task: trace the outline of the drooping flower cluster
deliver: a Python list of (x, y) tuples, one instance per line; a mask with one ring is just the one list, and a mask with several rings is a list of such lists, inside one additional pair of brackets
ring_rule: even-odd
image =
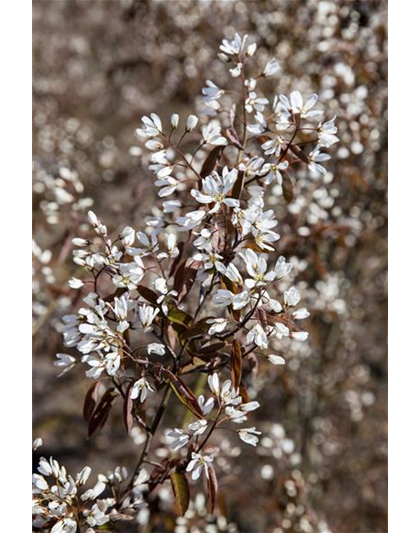
[[(117, 467), (114, 472), (110, 472), (106, 475), (100, 474), (92, 488), (86, 489), (84, 487), (88, 481), (91, 473), (91, 467), (86, 467), (74, 477), (68, 474), (65, 467), (61, 465), (52, 457), (48, 460), (42, 457), (39, 462), (38, 473), (33, 474), (32, 480), (33, 486), (33, 503), (34, 527), (47, 529), (53, 533), (77, 533), (83, 525), (85, 533), (94, 533), (100, 527), (115, 521), (131, 519), (135, 514), (146, 505), (141, 496), (141, 492), (135, 490), (122, 503), (110, 494), (117, 494), (128, 477), (127, 469)], [(41, 439), (34, 439), (35, 448), (39, 447)]]
[[(255, 447), (262, 432), (254, 426), (237, 429), (260, 405), (248, 396), (249, 377), (242, 367), (253, 356), (278, 366), (286, 363), (284, 356), (269, 351), (272, 339), (305, 341), (309, 336), (296, 322), (310, 316), (305, 307), (297, 308), (302, 296), (291, 283), (292, 264), (275, 251), (280, 238), (273, 210), (265, 208), (265, 197), (274, 181), (288, 191), (292, 185), (292, 168), (305, 164), (311, 177), (326, 172), (321, 164), (330, 157), (320, 151), (337, 142), (334, 119), (316, 124), (312, 120), (324, 113), (316, 108), (318, 97), (311, 94), (305, 101), (297, 90), (288, 97), (278, 94), (271, 103), (257, 88), (258, 80), (276, 74), (281, 68), (275, 60), (270, 60), (261, 72), (249, 74), (249, 61), (256, 52), (256, 43), (248, 44), (247, 36), (236, 35), (233, 41), (223, 40), (220, 56), (227, 64), (242, 97), (232, 104), (230, 93), (208, 80), (203, 91), (206, 116), (198, 142), (190, 134), (200, 126), (198, 116), (190, 115), (182, 128), (179, 115), (173, 114), (167, 127), (158, 115), (144, 116), (136, 135), (151, 153), (149, 169), (155, 174), (160, 202), (140, 232), (128, 225), (111, 238), (107, 227), (92, 210), (87, 214), (92, 230), (74, 239), (73, 261), (87, 273), (69, 281), (70, 288), (84, 293), (83, 304), (75, 314), (64, 315), (64, 344), (70, 353), (58, 353), (56, 364), (64, 373), (78, 364), (85, 364), (86, 375), (95, 381), (87, 396), (88, 434), (92, 435), (103, 426), (117, 396), (124, 399), (124, 417), (128, 432), (137, 424), (146, 435), (144, 447), (133, 476), (125, 480), (124, 497), (135, 491), (135, 478), (153, 451), (151, 444), (172, 393), (195, 420), (165, 433), (168, 450), (155, 475), (145, 483), (148, 491), (170, 479), (179, 500), (179, 485), (188, 486), (186, 472), (196, 481), (204, 472), (212, 512), (215, 504), (216, 474), (213, 465), (219, 449), (208, 442), (216, 430), (229, 423), (242, 441)], [(109, 508), (121, 508), (125, 499), (118, 498), (102, 500), (92, 512), (101, 514), (93, 526), (110, 519)], [(72, 500), (78, 485), (56, 466), (60, 488), (54, 489)], [(71, 503), (56, 516), (57, 531), (72, 531), (72, 507)], [(193, 378), (201, 373), (207, 374), (211, 397), (196, 396)], [(307, 154), (297, 142), (302, 131), (314, 134)], [(160, 402), (152, 419), (144, 406), (158, 397)], [(37, 477), (37, 490), (51, 491), (44, 478)], [(43, 460), (41, 474), (53, 470), (53, 463)], [(220, 377), (228, 371), (230, 376), (220, 384)], [(90, 489), (95, 498), (103, 491)], [(195, 142), (194, 150), (185, 149)]]

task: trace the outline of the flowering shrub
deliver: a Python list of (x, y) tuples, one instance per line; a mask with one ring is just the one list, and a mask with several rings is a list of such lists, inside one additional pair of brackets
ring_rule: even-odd
[[(257, 85), (280, 71), (280, 65), (272, 58), (260, 72), (251, 64), (257, 45), (236, 34), (232, 41), (223, 40), (219, 55), (232, 76), (231, 88), (222, 88), (208, 79), (203, 90), (203, 119), (192, 114), (184, 121), (175, 113), (166, 126), (157, 114), (145, 115), (135, 134), (150, 153), (150, 170), (155, 174), (158, 200), (141, 230), (126, 226), (115, 236), (109, 234), (106, 224), (91, 210), (88, 214), (90, 229), (72, 240), (74, 261), (82, 274), (69, 280), (69, 286), (83, 296), (83, 305), (75, 313), (63, 316), (65, 353), (58, 353), (55, 364), (63, 375), (77, 365), (84, 365), (87, 377), (93, 381), (86, 394), (83, 411), (89, 438), (102, 429), (119, 396), (123, 401), (122, 415), (128, 433), (142, 432), (142, 450), (132, 473), (120, 467), (105, 475), (101, 474), (93, 487), (83, 490), (91, 472), (88, 466), (73, 478), (56, 460), (42, 458), (34, 482), (34, 527), (42, 531), (63, 532), (111, 530), (118, 521), (136, 518), (141, 523), (148, 522), (148, 502), (157, 485), (171, 485), (178, 514), (186, 514), (195, 482), (204, 483), (209, 514), (215, 513), (218, 489), (216, 459), (227, 452), (218, 445), (215, 432), (232, 432), (244, 443), (255, 448), (262, 434), (258, 427), (258, 401), (248, 393), (249, 369), (256, 371), (259, 357), (275, 366), (287, 364), (283, 347), (288, 342), (303, 342), (309, 337), (300, 322), (309, 316), (309, 310), (300, 306), (301, 292), (292, 285), (292, 264), (275, 252), (280, 236), (274, 211), (265, 207), (265, 199), (275, 185), (288, 203), (292, 201), (297, 168), (306, 168), (307, 180), (315, 180), (326, 173), (324, 163), (331, 157), (323, 151), (338, 142), (333, 116), (323, 120), (316, 93), (304, 98), (297, 89), (288, 96), (276, 95), (271, 104)], [(165, 411), (175, 404), (182, 408), (177, 427), (162, 428)], [(292, 451), (280, 429), (279, 447), (286, 453)]]

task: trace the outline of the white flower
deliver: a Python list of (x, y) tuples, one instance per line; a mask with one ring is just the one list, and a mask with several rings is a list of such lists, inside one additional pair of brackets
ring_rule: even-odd
[(284, 161), (279, 163), (265, 164), (261, 170), (261, 174), (268, 173), (265, 177), (265, 182), (268, 186), (272, 181), (276, 180), (279, 186), (281, 186), (283, 182), (283, 177), (280, 171), (287, 169), (289, 165), (288, 161)]
[(243, 284), (243, 280), (241, 275), (236, 267), (233, 263), (230, 263), (227, 267), (221, 263), (219, 262), (220, 263), (216, 263), (216, 267), (219, 272), (232, 281), (237, 284), (242, 285)]
[(283, 357), (272, 354), (270, 354), (269, 356), (268, 354), (268, 359), (272, 364), (277, 365), (284, 365), (286, 362), (284, 358)]
[(263, 327), (259, 324), (257, 324), (249, 331), (246, 337), (247, 344), (254, 343), (259, 347), (264, 349), (268, 347), (268, 339)]
[(328, 154), (322, 153), (320, 151), (320, 146), (317, 146), (308, 156), (309, 161), (308, 168), (312, 175), (317, 176), (326, 174), (326, 169), (318, 163), (329, 160), (332, 157)]
[(143, 124), (143, 128), (136, 129), (136, 135), (140, 138), (146, 137), (151, 138), (159, 135), (162, 131), (162, 124), (159, 116), (153, 113), (149, 116), (151, 117), (143, 116), (142, 119)]
[(292, 317), (297, 320), (304, 319), (308, 318), (310, 315), (309, 311), (305, 308), (300, 308), (292, 313)]
[(335, 115), (332, 119), (324, 123), (319, 123), (318, 130), (318, 144), (322, 147), (328, 148), (339, 141), (339, 138), (335, 135), (337, 132), (337, 128), (334, 123), (336, 118)]
[(171, 125), (174, 129), (178, 127), (179, 121), (179, 115), (175, 113), (171, 115)]
[(277, 61), (273, 58), (265, 65), (262, 75), (265, 77), (267, 77), (271, 76), (279, 71), (281, 67), (280, 66)]
[(132, 227), (128, 226), (121, 231), (119, 237), (124, 246), (132, 246), (135, 240), (135, 231)]
[(281, 137), (277, 136), (273, 139), (271, 139), (262, 144), (261, 147), (264, 151), (265, 155), (270, 155), (274, 154), (277, 157), (279, 157), (282, 149), (286, 144), (285, 140)]
[(89, 246), (90, 242), (88, 240), (81, 238), (73, 238), (72, 240), (72, 244), (79, 247), (85, 247)]
[(91, 473), (91, 468), (87, 466), (83, 468), (81, 472), (77, 474), (76, 479), (76, 484), (81, 485), (87, 484), (86, 483)]
[(267, 131), (268, 127), (266, 120), (263, 114), (259, 112), (257, 112), (255, 116), (255, 118), (257, 122), (255, 124), (251, 124), (247, 126), (247, 130), (252, 134), (257, 135), (259, 135)]
[(198, 402), (201, 409), (204, 415), (207, 415), (213, 409), (214, 405), (215, 402), (213, 397), (208, 398), (210, 399), (205, 400), (204, 396), (200, 395), (198, 398)]
[(96, 215), (93, 211), (90, 210), (88, 213), (88, 219), (90, 223), (93, 227), (97, 227), (99, 223), (98, 219)]
[(238, 173), (236, 168), (229, 171), (228, 167), (223, 167), (222, 176), (219, 176), (217, 172), (213, 171), (211, 175), (203, 179), (202, 184), (203, 193), (196, 189), (191, 190), (191, 195), (199, 202), (205, 204), (215, 203), (214, 207), (209, 212), (210, 214), (218, 212), (222, 204), (224, 204), (230, 207), (239, 207), (239, 200), (231, 198), (227, 198), (227, 195), (233, 186), (237, 178)]
[(298, 341), (306, 341), (308, 338), (309, 334), (308, 332), (300, 331), (298, 332), (292, 332), (290, 335), (291, 338)]
[(210, 123), (202, 128), (203, 141), (208, 144), (217, 146), (218, 145), (227, 145), (228, 142), (226, 138), (221, 135), (221, 127), (217, 125)]
[(277, 279), (280, 279), (289, 274), (290, 274), (293, 269), (293, 265), (291, 263), (287, 263), (285, 258), (282, 256), (280, 256), (277, 261), (274, 270)]
[(76, 521), (71, 518), (65, 517), (60, 520), (54, 525), (50, 531), (52, 532), (50, 533), (76, 533), (76, 532), (78, 528)]
[(242, 402), (242, 397), (238, 393), (238, 391), (234, 389), (232, 385), (232, 381), (229, 379), (224, 382), (220, 391), (219, 397), (221, 402), (224, 406), (232, 405), (237, 406)]
[(318, 100), (318, 95), (314, 93), (309, 96), (309, 97), (304, 104), (302, 96), (299, 91), (293, 91), (290, 96), (290, 107), (291, 111), (295, 114), (299, 114), (303, 118), (308, 118), (320, 115), (324, 112), (320, 110), (311, 110), (316, 104)]
[(133, 399), (137, 399), (140, 395), (140, 402), (143, 403), (147, 397), (148, 391), (154, 392), (153, 390), (145, 378), (140, 378), (139, 380), (135, 382), (131, 390), (130, 398)]
[(77, 278), (72, 277), (69, 281), (68, 283), (71, 289), (78, 289), (82, 287), (83, 287), (84, 283), (83, 281)]
[(106, 485), (103, 481), (99, 480), (98, 481), (93, 488), (89, 489), (82, 494), (81, 497), (83, 501), (96, 499), (105, 489)]
[(290, 289), (284, 292), (284, 303), (289, 306), (294, 307), (300, 301), (301, 297), (300, 293), (299, 292), (295, 287), (291, 287)]
[(209, 330), (208, 329), (208, 334), (211, 335), (224, 331), (226, 327), (228, 322), (227, 319), (221, 318), (217, 318), (215, 319), (209, 319), (207, 320), (207, 324), (211, 324), (211, 326)]
[(194, 436), (203, 434), (206, 431), (208, 424), (207, 420), (200, 419), (188, 425), (188, 431)]
[(251, 43), (247, 48), (246, 54), (248, 57), (252, 57), (254, 55), (257, 48), (257, 47), (256, 43)]
[(146, 304), (144, 304), (139, 307), (139, 315), (140, 321), (143, 327), (146, 328), (150, 327), (154, 319), (159, 312), (159, 308), (154, 308)]
[(198, 210), (185, 214), (187, 215), (176, 218), (176, 223), (181, 226), (180, 231), (189, 231), (199, 225), (206, 216), (206, 212), (203, 210)]
[(181, 429), (175, 428), (167, 433), (166, 436), (170, 439), (169, 446), (172, 451), (176, 451), (184, 446), (190, 441), (191, 435), (185, 431)]
[(156, 354), (162, 356), (164, 355), (166, 350), (164, 345), (159, 343), (152, 343), (147, 346), (147, 351), (149, 355), (153, 353), (154, 354)]
[(189, 132), (191, 131), (197, 126), (198, 122), (198, 117), (192, 114), (188, 116), (186, 126), (186, 131)]
[(263, 112), (264, 108), (269, 102), (266, 98), (261, 97), (257, 97), (257, 93), (253, 92), (250, 92), (248, 97), (245, 102), (245, 109), (246, 109), (248, 113), (252, 113), (254, 111), (259, 112)]
[(225, 92), (221, 89), (210, 80), (206, 80), (206, 85), (207, 86), (202, 89), (202, 93), (204, 96), (204, 101), (206, 102), (210, 102), (219, 99), (224, 93)]
[(122, 263), (118, 265), (118, 269), (119, 273), (114, 275), (112, 279), (113, 282), (117, 287), (124, 288), (131, 290), (135, 289), (140, 282), (144, 275), (144, 271), (142, 267), (141, 260), (140, 262), (136, 256), (134, 263)]
[(244, 291), (237, 294), (233, 294), (230, 290), (220, 289), (213, 295), (213, 301), (215, 305), (222, 306), (227, 306), (232, 305), (233, 309), (237, 310), (241, 309), (246, 306), (249, 302), (250, 298), (248, 291)]
[(53, 363), (56, 367), (64, 369), (61, 371), (60, 376), (62, 375), (74, 367), (76, 360), (74, 357), (67, 354), (61, 353), (56, 353), (57, 360)]
[(274, 327), (274, 331), (276, 335), (276, 337), (280, 339), (284, 337), (288, 337), (290, 333), (289, 329), (284, 324), (280, 323), (276, 323)]
[(244, 442), (253, 446), (256, 446), (258, 442), (258, 435), (262, 435), (260, 431), (257, 431), (255, 427), (250, 427), (252, 428), (246, 428), (238, 430), (237, 431), (239, 438)]
[(219, 397), (220, 391), (220, 384), (219, 377), (217, 373), (208, 376), (208, 384), (210, 389), (216, 397)]
[(245, 45), (248, 36), (245, 34), (243, 38), (236, 32), (232, 41), (228, 41), (227, 39), (223, 39), (219, 49), (224, 53), (228, 55), (238, 55), (243, 49)]
[(229, 69), (231, 76), (235, 78), (240, 76), (242, 71), (243, 65), (240, 61), (234, 68), (230, 69)]
[(32, 445), (32, 449), (35, 451), (36, 450), (43, 445), (43, 441), (42, 438), (38, 437), (36, 438), (35, 438)]
[(187, 465), (186, 472), (192, 472), (192, 479), (197, 480), (200, 476), (203, 469), (204, 468), (205, 477), (209, 478), (208, 469), (208, 465), (214, 460), (214, 456), (210, 455), (203, 455), (193, 452), (192, 451), (191, 460)]

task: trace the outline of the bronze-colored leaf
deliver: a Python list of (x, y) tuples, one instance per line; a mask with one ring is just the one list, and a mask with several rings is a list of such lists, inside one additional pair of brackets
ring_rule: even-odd
[(236, 131), (234, 128), (227, 128), (225, 134), (226, 132), (226, 136), (233, 145), (241, 150), (243, 150), (244, 149)]
[(200, 263), (197, 261), (192, 262), (190, 265), (186, 266), (187, 260), (184, 260), (178, 267), (175, 273), (174, 280), (174, 288), (178, 293), (178, 302), (181, 302), (190, 291), (195, 281)]
[(126, 390), (123, 406), (124, 421), (128, 434), (131, 431), (134, 419), (133, 412), (133, 401), (131, 398), (131, 393), (135, 380), (132, 380), (129, 384)]
[(149, 302), (155, 305), (158, 298), (158, 295), (152, 290), (147, 287), (140, 285), (138, 287), (137, 285), (137, 290), (142, 297)]
[(283, 172), (283, 184), (282, 182), (283, 194), (285, 199), (287, 203), (289, 203), (293, 200), (294, 196), (294, 191), (292, 182), (290, 176), (285, 172)]
[(168, 277), (172, 277), (174, 274), (179, 265), (182, 260), (183, 253), (185, 245), (185, 243), (184, 242), (180, 242), (176, 244), (179, 251), (179, 253), (174, 259), (171, 266), (170, 272)]
[(87, 392), (85, 397), (83, 409), (83, 414), (85, 421), (89, 421), (97, 403), (98, 399), (100, 385), (100, 381), (95, 381), (90, 387)]
[(170, 385), (173, 391), (182, 404), (193, 414), (198, 418), (202, 419), (204, 416), (200, 406), (197, 399), (194, 394), (184, 382), (167, 369), (163, 369), (163, 374), (166, 378), (166, 380)]
[(243, 188), (245, 175), (244, 171), (238, 171), (238, 176), (236, 180), (232, 189), (232, 195), (231, 193), (232, 198), (239, 199)]
[(214, 468), (210, 465), (208, 468), (208, 478), (207, 482), (208, 498), (208, 505), (210, 514), (213, 514), (215, 509), (217, 493), (218, 489), (218, 484), (216, 474)]
[(297, 145), (293, 144), (292, 143), (289, 147), (290, 150), (302, 161), (307, 164), (309, 164), (309, 160), (307, 156), (303, 150)]
[(118, 394), (114, 388), (109, 388), (105, 393), (96, 407), (89, 421), (88, 426), (88, 437), (92, 436), (95, 431), (103, 427), (107, 419), (113, 403)]
[(225, 147), (219, 145), (212, 149), (205, 160), (201, 169), (200, 174), (201, 178), (204, 178), (211, 174), (215, 167)]
[(187, 510), (189, 505), (190, 497), (189, 486), (187, 478), (184, 473), (177, 472), (173, 472), (170, 477), (176, 505), (177, 511), (180, 516), (184, 516), (184, 515)]
[(235, 390), (238, 390), (240, 386), (242, 374), (242, 355), (241, 346), (238, 340), (234, 339), (232, 344), (231, 357), (231, 373), (233, 386)]

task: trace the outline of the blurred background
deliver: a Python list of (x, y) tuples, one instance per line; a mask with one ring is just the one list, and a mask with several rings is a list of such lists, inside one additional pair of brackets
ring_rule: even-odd
[[(217, 518), (206, 519), (199, 487), (194, 488), (194, 509), (185, 520), (175, 519), (169, 486), (157, 492), (148, 524), (123, 531), (281, 533), (286, 532), (383, 533), (387, 531), (387, 287), (387, 17), (385, 0), (352, 1), (348, 0), (34, 0), (33, 159), (34, 290), (33, 309), (34, 436), (41, 436), (46, 445), (39, 451), (64, 463), (73, 474), (88, 463), (96, 473), (122, 465), (133, 468), (144, 436), (138, 431), (127, 437), (119, 412), (115, 411), (101, 433), (88, 440), (82, 413), (83, 396), (91, 383), (80, 369), (56, 379), (55, 354), (63, 350), (60, 317), (74, 308), (75, 297), (66, 282), (77, 270), (71, 259), (71, 239), (85, 228), (87, 209), (93, 208), (113, 232), (129, 224), (139, 230), (153, 207), (156, 192), (146, 158), (133, 134), (143, 114), (157, 112), (167, 121), (173, 111), (185, 116), (197, 108), (206, 78), (223, 87), (228, 80), (225, 66), (216, 58), (220, 40), (237, 32), (249, 34), (258, 45), (257, 63), (276, 57), (282, 66), (281, 74), (263, 86), (267, 97), (297, 89), (306, 95), (316, 91), (329, 119), (336, 115), (341, 142), (333, 147), (326, 177), (320, 181), (309, 180), (304, 172), (298, 177), (294, 200), (289, 204), (274, 196), (269, 200), (280, 221), (280, 252), (293, 260), (297, 270), (296, 283), (304, 295), (304, 303), (311, 311), (309, 342), (287, 345), (287, 366), (275, 372), (271, 366), (247, 369), (248, 378), (261, 405), (258, 426), (265, 433), (256, 452), (229, 440), (219, 442), (224, 454), (217, 467), (221, 492)], [(177, 412), (170, 412), (164, 425), (174, 426)]]

